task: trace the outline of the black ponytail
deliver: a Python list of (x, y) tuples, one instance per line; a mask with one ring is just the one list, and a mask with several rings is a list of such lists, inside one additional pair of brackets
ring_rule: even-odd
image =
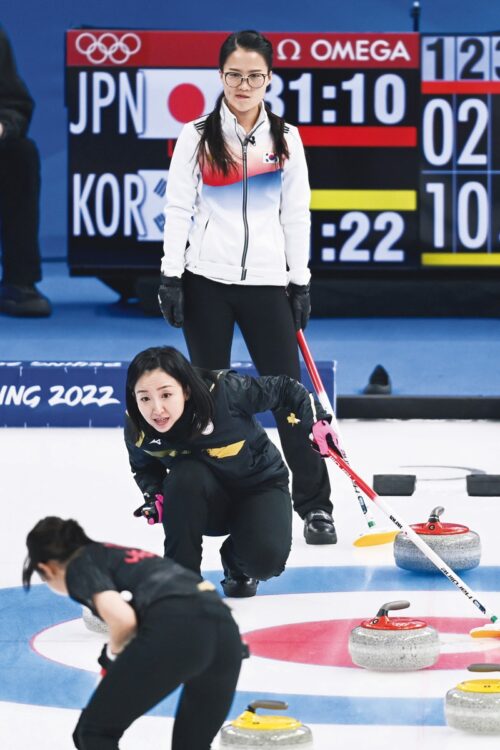
[[(223, 137), (220, 111), (224, 95), (222, 92), (216, 102), (215, 108), (205, 119), (204, 127), (197, 150), (197, 156), (201, 170), (207, 162), (215, 169), (227, 177), (231, 171), (237, 168), (236, 162), (228, 149)], [(269, 73), (272, 69), (273, 59), (273, 50), (271, 42), (256, 30), (244, 30), (232, 34), (225, 40), (220, 49), (219, 58), (219, 67), (222, 72), (226, 59), (238, 48), (254, 51), (261, 55), (267, 64)], [(269, 119), (274, 151), (277, 158), (277, 162), (281, 168), (290, 155), (284, 132), (285, 125), (284, 120), (273, 113), (267, 103), (265, 106)]]
[(28, 552), (23, 568), (22, 581), (25, 589), (29, 591), (32, 574), (38, 569), (39, 563), (45, 563), (50, 560), (61, 562), (67, 561), (76, 551), (92, 542), (78, 523), (73, 519), (64, 520), (58, 517), (46, 517), (38, 522), (28, 535), (26, 541)]
[(224, 140), (222, 132), (221, 111), (220, 113), (224, 93), (222, 92), (217, 99), (215, 108), (206, 118), (198, 147), (197, 156), (200, 167), (202, 171), (207, 162), (217, 171), (221, 172), (225, 176), (237, 168), (236, 163)]

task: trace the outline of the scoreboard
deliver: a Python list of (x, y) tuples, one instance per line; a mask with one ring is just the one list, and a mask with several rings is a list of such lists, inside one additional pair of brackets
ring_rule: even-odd
[[(312, 193), (311, 268), (316, 272), (388, 269), (392, 271), (455, 266), (500, 266), (500, 154), (494, 135), (500, 124), (500, 35), (462, 36), (424, 36), (413, 34), (268, 33), (275, 50), (274, 73), (265, 97), (273, 111), (298, 127), (307, 152)], [(226, 33), (80, 29), (66, 32), (66, 99), (68, 114), (69, 265), (73, 273), (103, 274), (119, 270), (158, 270), (162, 251), (163, 211), (169, 164), (179, 132), (185, 123), (209, 112), (222, 88), (215, 62)]]
[(500, 266), (500, 145), (498, 138), (500, 123), (500, 35), (424, 37), (422, 39), (421, 129), (420, 229), (423, 266)]

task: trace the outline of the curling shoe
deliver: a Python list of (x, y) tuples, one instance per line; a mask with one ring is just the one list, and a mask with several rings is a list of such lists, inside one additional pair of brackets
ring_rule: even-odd
[(337, 541), (337, 537), (333, 519), (330, 513), (324, 510), (319, 509), (310, 511), (304, 518), (304, 535), (306, 543), (312, 545), (335, 544)]
[(222, 588), (226, 597), (239, 598), (244, 598), (256, 596), (259, 580), (242, 575), (234, 577), (228, 573), (221, 583)]

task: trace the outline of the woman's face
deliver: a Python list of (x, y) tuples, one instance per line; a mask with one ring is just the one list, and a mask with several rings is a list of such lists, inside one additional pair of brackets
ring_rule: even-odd
[[(262, 55), (257, 52), (237, 47), (235, 51), (229, 55), (220, 74), (224, 90), (225, 99), (230, 109), (236, 116), (250, 113), (253, 109), (258, 109), (265, 95), (266, 89), (273, 75), (268, 69), (266, 62)], [(249, 85), (248, 80), (244, 80), (239, 86), (231, 87), (226, 81), (225, 73), (240, 74), (245, 77), (254, 74), (262, 74), (266, 76), (263, 85), (258, 88), (254, 88)]]
[(160, 369), (155, 369), (144, 373), (136, 382), (134, 392), (138, 408), (144, 420), (158, 432), (165, 433), (169, 431), (182, 415), (186, 402), (189, 397), (184, 391), (180, 383), (164, 371)]

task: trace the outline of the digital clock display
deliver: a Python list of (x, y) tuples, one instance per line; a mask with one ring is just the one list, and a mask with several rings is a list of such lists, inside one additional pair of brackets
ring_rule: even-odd
[[(315, 271), (349, 269), (416, 269), (426, 266), (467, 265), (498, 265), (499, 228), (494, 207), (498, 202), (499, 155), (494, 136), (500, 94), (500, 36), (420, 36), (416, 34), (351, 34), (269, 33), (275, 49), (275, 67), (266, 98), (274, 112), (299, 128), (307, 153), (312, 193), (311, 266)], [(74, 30), (67, 33), (66, 95), (69, 123), (69, 262), (75, 273), (126, 268), (158, 269), (162, 250), (163, 210), (169, 163), (178, 134), (185, 123), (210, 111), (221, 89), (218, 72), (213, 66), (226, 33), (95, 30)]]

